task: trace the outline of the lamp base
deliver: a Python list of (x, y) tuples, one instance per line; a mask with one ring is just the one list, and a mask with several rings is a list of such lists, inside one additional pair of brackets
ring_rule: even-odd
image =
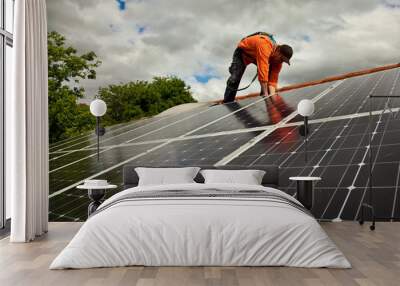
[(105, 128), (101, 126), (99, 126), (99, 127), (95, 129), (95, 134), (99, 136), (103, 136), (106, 132)]
[(306, 129), (306, 127), (303, 123), (303, 125), (300, 125), (298, 131), (299, 129), (299, 133), (302, 137), (306, 137), (304, 136), (309, 135), (310, 131), (309, 125)]

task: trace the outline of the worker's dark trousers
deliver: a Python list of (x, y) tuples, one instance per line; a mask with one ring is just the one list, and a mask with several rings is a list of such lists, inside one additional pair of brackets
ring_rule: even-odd
[(236, 99), (235, 98), (241, 79), (246, 68), (246, 66), (243, 61), (242, 56), (242, 50), (238, 48), (234, 51), (232, 62), (230, 67), (229, 68), (230, 76), (228, 79), (223, 102), (225, 103), (232, 102)]

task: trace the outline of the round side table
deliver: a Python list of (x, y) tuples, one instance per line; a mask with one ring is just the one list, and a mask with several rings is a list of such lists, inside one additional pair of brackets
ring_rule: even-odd
[(118, 187), (115, 185), (95, 186), (84, 185), (80, 185), (76, 187), (79, 189), (87, 189), (88, 191), (88, 196), (91, 200), (91, 202), (88, 207), (88, 217), (93, 213), (97, 210), (96, 209), (100, 206), (104, 197), (107, 189), (113, 189)]
[(298, 176), (300, 177), (290, 177), (289, 179), (297, 182), (297, 197), (298, 201), (304, 205), (308, 210), (311, 210), (313, 205), (314, 198), (313, 189), (313, 182), (318, 181), (322, 180), (321, 179), (320, 177), (311, 177), (303, 176), (305, 177)]

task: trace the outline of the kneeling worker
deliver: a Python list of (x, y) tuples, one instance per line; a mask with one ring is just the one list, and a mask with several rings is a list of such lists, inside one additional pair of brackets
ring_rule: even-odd
[(290, 66), (290, 58), (292, 57), (293, 51), (289, 45), (278, 45), (271, 34), (262, 32), (257, 32), (242, 39), (238, 45), (233, 55), (232, 63), (229, 69), (230, 74), (231, 74), (228, 80), (223, 102), (226, 103), (234, 101), (236, 96), (240, 82), (247, 65), (253, 63), (257, 65), (258, 80), (259, 80), (261, 87), (260, 95), (262, 96), (270, 94), (274, 94), (277, 87), (279, 73), (282, 67), (282, 63), (285, 62)]

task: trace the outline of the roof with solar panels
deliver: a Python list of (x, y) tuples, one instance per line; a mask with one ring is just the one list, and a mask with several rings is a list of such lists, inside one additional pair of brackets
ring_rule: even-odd
[[(280, 166), (280, 189), (293, 195), (297, 186), (287, 178), (291, 176), (319, 176), (323, 178), (315, 186), (315, 217), (323, 219), (357, 219), (368, 186), (367, 149), (371, 123), (375, 134), (372, 144), (375, 195), (377, 216), (382, 218), (400, 216), (400, 201), (398, 191), (400, 168), (400, 119), (397, 115), (400, 107), (400, 99), (386, 96), (400, 95), (400, 64), (386, 66), (281, 88), (277, 96), (264, 98), (254, 94), (238, 97), (236, 102), (228, 104), (201, 103), (175, 107), (155, 117), (109, 127), (100, 142), (100, 162), (97, 161), (97, 140), (95, 134), (86, 134), (50, 145), (50, 220), (65, 221), (78, 221), (87, 219), (88, 195), (75, 187), (87, 179), (101, 178), (118, 185), (117, 189), (108, 192), (108, 196), (122, 190), (122, 167), (127, 164), (138, 165), (169, 166), (236, 165), (252, 166), (275, 165)], [(298, 133), (303, 120), (296, 110), (298, 102), (306, 97), (315, 103), (315, 112), (309, 119), (310, 129), (308, 147), (309, 160), (305, 164), (302, 150), (305, 139)], [(370, 99), (370, 95), (383, 97)]]

